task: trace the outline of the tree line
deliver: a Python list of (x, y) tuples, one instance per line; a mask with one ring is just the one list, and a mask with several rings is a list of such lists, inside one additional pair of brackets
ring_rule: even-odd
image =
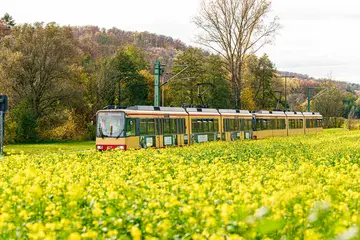
[[(355, 93), (351, 88), (343, 89), (329, 81), (318, 82), (287, 77), (287, 104), (284, 100), (285, 79), (277, 73), (275, 65), (266, 54), (260, 57), (256, 56), (254, 48), (248, 46), (246, 51), (236, 52), (244, 45), (239, 42), (234, 49), (228, 49), (230, 55), (221, 54), (222, 50), (214, 51), (188, 46), (178, 40), (156, 34), (127, 32), (115, 28), (106, 30), (93, 26), (80, 27), (60, 26), (55, 23), (38, 23), (17, 25), (10, 15), (5, 14), (1, 22), (10, 26), (12, 31), (0, 34), (0, 93), (9, 95), (10, 109), (6, 117), (6, 141), (11, 142), (31, 142), (44, 140), (93, 139), (95, 128), (93, 124), (96, 120), (96, 112), (108, 105), (130, 106), (135, 105), (153, 105), (154, 87), (153, 65), (155, 60), (159, 60), (166, 65), (161, 81), (165, 82), (178, 73), (186, 66), (185, 70), (162, 88), (164, 106), (180, 106), (184, 104), (196, 105), (200, 104), (215, 108), (239, 108), (251, 110), (267, 109), (272, 110), (278, 106), (283, 109), (288, 108), (298, 111), (305, 111), (308, 87), (323, 87), (312, 89), (312, 109), (319, 111), (327, 116), (346, 116), (352, 108), (360, 104)], [(264, 45), (277, 26), (276, 20), (262, 30), (265, 37), (262, 44), (258, 39), (251, 39), (252, 33), (248, 33), (248, 43)], [(203, 21), (200, 17), (195, 20), (200, 28), (207, 18), (216, 12), (205, 13)], [(260, 18), (269, 10), (261, 8), (264, 13), (249, 10), (249, 14), (254, 14)], [(227, 0), (217, 0), (218, 6), (210, 6), (211, 11), (220, 11), (218, 7)], [(255, 23), (249, 23), (244, 28), (261, 28)], [(239, 40), (245, 37), (239, 35), (241, 29), (237, 29)], [(224, 23), (230, 21), (218, 16)], [(246, 18), (241, 11), (238, 17)], [(240, 6), (228, 6), (234, 10)], [(203, 10), (210, 9), (206, 4)], [(233, 43), (230, 37), (227, 43)], [(360, 112), (356, 111), (355, 115), (359, 116)], [(213, 37), (218, 30), (214, 29)], [(222, 9), (226, 12), (232, 9)], [(242, 9), (250, 6), (244, 5)]]

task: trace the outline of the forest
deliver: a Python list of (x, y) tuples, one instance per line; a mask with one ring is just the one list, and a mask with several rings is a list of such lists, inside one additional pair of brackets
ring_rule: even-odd
[(86, 140), (94, 138), (96, 115), (97, 111), (108, 105), (132, 106), (137, 105), (153, 105), (154, 93), (154, 62), (159, 59), (164, 66), (162, 82), (170, 81), (161, 89), (163, 106), (204, 105), (213, 108), (238, 108), (250, 110), (272, 110), (276, 108), (298, 111), (306, 111), (308, 91), (311, 95), (311, 111), (319, 111), (325, 118), (336, 117), (347, 118), (350, 112), (356, 117), (360, 117), (360, 100), (358, 94), (359, 85), (325, 79), (314, 79), (304, 74), (277, 71), (276, 66), (266, 54), (260, 56), (250, 53), (245, 56), (240, 78), (241, 82), (241, 90), (237, 89), (239, 98), (234, 99), (234, 88), (229, 71), (224, 64), (224, 57), (211, 51), (188, 45), (179, 40), (166, 36), (145, 32), (130, 32), (115, 28), (105, 29), (94, 26), (61, 26), (55, 23), (35, 23), (17, 24), (9, 14), (5, 14), (0, 21), (0, 94), (9, 95), (9, 110), (6, 114), (6, 142), (33, 142), (55, 140)]

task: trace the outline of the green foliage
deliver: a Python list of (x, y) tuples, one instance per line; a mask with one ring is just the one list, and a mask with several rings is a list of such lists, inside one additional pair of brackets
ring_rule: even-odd
[(69, 153), (74, 152), (85, 151), (89, 151), (94, 149), (95, 143), (94, 141), (49, 141), (41, 143), (34, 144), (30, 143), (20, 144), (15, 144), (5, 145), (4, 149), (6, 155), (18, 155), (22, 153), (29, 155), (41, 155), (45, 152)]
[(0, 19), (3, 21), (9, 26), (14, 27), (15, 25), (15, 21), (12, 16), (11, 16), (7, 13), (5, 13), (3, 17)]
[(15, 126), (16, 126), (15, 132), (15, 136), (13, 136), (14, 132), (10, 133), (14, 138), (8, 141), (23, 142), (34, 142), (39, 140), (38, 131), (37, 132), (38, 123), (38, 119), (36, 115), (32, 110), (32, 109), (26, 101), (22, 101), (22, 102), (9, 112), (10, 116), (5, 126), (9, 125), (10, 128), (7, 128), (8, 131), (13, 131)]
[[(79, 88), (77, 70), (75, 65), (77, 57), (79, 53), (76, 45), (76, 41), (72, 36), (72, 30), (68, 27), (60, 27), (52, 22), (46, 25), (40, 23), (36, 23), (32, 25), (26, 24), (14, 27), (10, 36), (4, 39), (1, 43), (2, 48), (5, 54), (0, 56), (1, 70), (0, 79), (9, 90), (12, 97), (12, 102), (16, 104), (24, 100), (28, 103), (36, 117), (41, 117), (52, 112), (62, 104), (72, 102), (77, 99)], [(14, 60), (8, 61), (9, 58)]]
[(183, 73), (169, 83), (168, 98), (169, 104), (165, 105), (180, 106), (184, 103), (196, 105), (197, 104), (202, 104), (201, 100), (198, 96), (198, 84), (201, 96), (205, 104), (211, 107), (222, 108), (226, 108), (230, 107), (230, 99), (231, 92), (229, 84), (226, 78), (226, 72), (223, 67), (223, 63), (220, 57), (216, 56), (208, 55), (199, 49), (190, 47), (188, 50), (179, 53), (174, 60), (174, 65), (178, 65), (172, 69), (174, 75), (180, 72), (184, 67), (189, 66)]
[(270, 110), (274, 109), (276, 105), (276, 101), (274, 97), (275, 93), (273, 92), (278, 89), (273, 89), (272, 84), (275, 79), (275, 74), (276, 70), (274, 65), (265, 53), (261, 58), (257, 58), (256, 56), (252, 55), (248, 61), (248, 65), (252, 78), (253, 76), (253, 81), (251, 81), (251, 85), (253, 90), (254, 90), (253, 97), (254, 100), (258, 109), (270, 109)]
[(115, 99), (117, 99), (118, 105), (122, 105), (126, 106), (133, 105), (139, 105), (144, 104), (147, 98), (148, 87), (145, 80), (144, 76), (140, 74), (140, 70), (146, 67), (145, 62), (141, 54), (137, 49), (133, 47), (128, 47), (130, 48), (120, 49), (114, 57), (110, 61), (110, 77), (113, 81), (117, 90), (114, 95), (113, 104), (115, 104)]
[(343, 115), (343, 108), (344, 110), (343, 101), (343, 96), (339, 89), (332, 85), (330, 85), (323, 90), (318, 94), (314, 98), (312, 103), (314, 107), (314, 110), (319, 112), (325, 117), (338, 117)]

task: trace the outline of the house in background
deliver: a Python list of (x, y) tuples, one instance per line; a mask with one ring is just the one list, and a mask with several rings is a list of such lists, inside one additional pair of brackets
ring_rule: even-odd
[(0, 20), (0, 37), (2, 37), (11, 33), (11, 27), (4, 22), (5, 21)]

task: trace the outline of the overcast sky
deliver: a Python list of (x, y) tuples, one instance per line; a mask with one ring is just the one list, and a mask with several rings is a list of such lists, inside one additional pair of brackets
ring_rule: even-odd
[[(315, 77), (331, 77), (338, 80), (360, 83), (360, 0), (273, 0), (273, 10), (272, 15), (279, 17), (283, 28), (279, 33), (274, 44), (263, 49), (259, 54), (266, 52), (279, 70), (296, 72), (306, 74)], [(188, 44), (193, 45), (194, 35), (196, 30), (191, 20), (197, 13), (200, 0), (106, 0), (100, 1), (86, 0), (64, 0), (60, 1), (44, 0), (12, 0), (1, 4), (0, 16), (7, 12), (13, 16), (17, 23), (31, 23), (37, 21), (50, 22), (54, 21), (62, 25), (94, 25), (107, 28), (115, 27), (130, 31), (146, 31), (166, 35), (180, 39)]]

